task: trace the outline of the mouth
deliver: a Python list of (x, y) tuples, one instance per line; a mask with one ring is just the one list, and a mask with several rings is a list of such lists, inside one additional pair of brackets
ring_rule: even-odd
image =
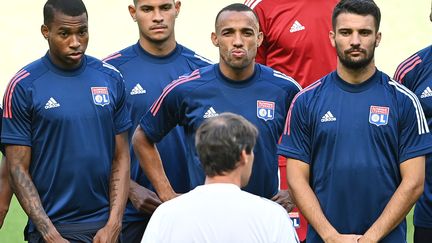
[(154, 30), (158, 31), (167, 29), (167, 26), (165, 25), (157, 25), (150, 27), (150, 30)]
[(239, 49), (231, 51), (231, 54), (235, 57), (240, 58), (246, 55), (246, 52), (244, 50), (240, 50)]
[(72, 59), (77, 60), (81, 59), (83, 55), (83, 52), (75, 52), (68, 54), (68, 57)]
[(366, 51), (362, 49), (350, 49), (344, 52), (347, 54), (349, 54), (357, 56), (358, 55), (366, 53)]

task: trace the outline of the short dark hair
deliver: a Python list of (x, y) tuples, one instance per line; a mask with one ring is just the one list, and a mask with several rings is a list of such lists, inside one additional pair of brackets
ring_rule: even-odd
[(85, 13), (88, 19), (88, 15), (87, 10), (82, 0), (48, 0), (45, 4), (43, 10), (44, 20), (44, 24), (47, 25), (51, 24), (54, 18), (55, 11), (59, 11), (64, 14), (70, 16), (77, 16), (81, 15)]
[(336, 27), (336, 19), (340, 14), (345, 13), (351, 13), (364, 16), (368, 15), (372, 15), (375, 19), (375, 23), (376, 31), (378, 31), (380, 25), (381, 15), (379, 8), (373, 0), (341, 0), (335, 7), (333, 11), (332, 18), (332, 26), (334, 31)]
[(254, 125), (241, 116), (231, 113), (223, 113), (216, 117), (210, 118), (203, 122), (196, 132), (195, 143), (199, 157), (204, 169), (206, 175), (211, 177), (224, 174), (224, 172), (229, 172), (235, 169), (240, 158), (242, 151), (245, 150), (247, 154), (251, 153), (255, 145), (258, 134), (258, 131)]
[(252, 12), (254, 15), (256, 19), (257, 23), (259, 23), (259, 19), (257, 15), (251, 8), (244, 4), (238, 3), (234, 3), (227, 6), (220, 10), (216, 16), (215, 21), (215, 28), (217, 27), (217, 23), (220, 15), (221, 13), (227, 11), (246, 12)]

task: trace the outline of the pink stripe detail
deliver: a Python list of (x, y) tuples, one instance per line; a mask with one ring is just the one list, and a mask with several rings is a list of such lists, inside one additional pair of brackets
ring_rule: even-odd
[(402, 83), (402, 81), (406, 74), (410, 71), (417, 65), (423, 61), (420, 59), (419, 59), (417, 60), (407, 69), (400, 75), (400, 83)]
[(395, 73), (394, 78), (396, 80), (400, 82), (401, 84), (402, 80), (400, 78), (401, 72), (409, 66), (413, 64), (412, 63), (419, 59), (420, 59), (420, 57), (416, 55), (413, 56), (409, 58), (399, 65)]
[(183, 80), (179, 82), (177, 82), (168, 89), (159, 97), (158, 102), (159, 102), (156, 106), (156, 101), (155, 103), (152, 107), (151, 109), (151, 113), (152, 113), (154, 117), (158, 111), (159, 110), (162, 103), (164, 99), (170, 91), (176, 87), (177, 86), (184, 83), (194, 80), (201, 77), (200, 76), (198, 73), (196, 76), (193, 76)]
[(150, 108), (152, 113), (154, 108), (154, 107), (158, 105), (159, 101), (160, 103), (162, 98), (167, 94), (165, 94), (170, 87), (177, 84), (177, 83), (182, 81), (183, 80), (187, 79), (199, 73), (199, 71), (200, 70), (196, 69), (190, 75), (178, 78), (178, 79), (173, 81), (164, 88), (161, 95), (159, 97), (153, 104), (151, 108)]
[(290, 106), (287, 116), (284, 132), (283, 134), (286, 135), (286, 134), (290, 135), (290, 127), (291, 115), (293, 107), (298, 97), (302, 94), (317, 87), (321, 84), (321, 80), (318, 80), (318, 81), (314, 83), (302, 90), (298, 93), (296, 95), (293, 99)]
[(19, 78), (13, 81), (13, 85), (11, 81), (10, 85), (12, 85), (11, 90), (10, 88), (10, 93), (8, 93), (7, 104), (7, 110), (5, 115), (3, 116), (6, 118), (12, 118), (12, 97), (14, 89), (17, 83), (23, 79), (30, 75), (31, 74), (27, 72)]
[(11, 94), (11, 89), (13, 85), (14, 82), (21, 76), (27, 72), (26, 70), (22, 69), (16, 74), (15, 75), (10, 81), (6, 89), (6, 92), (4, 98), (4, 113), (6, 118), (8, 113), (8, 104), (7, 102)]
[(108, 61), (119, 57), (123, 55), (120, 53), (117, 54), (115, 53), (111, 55), (101, 60), (105, 62), (106, 62)]

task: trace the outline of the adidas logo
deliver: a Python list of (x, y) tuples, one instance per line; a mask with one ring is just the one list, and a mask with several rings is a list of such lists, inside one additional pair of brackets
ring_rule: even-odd
[(300, 31), (305, 29), (306, 28), (302, 25), (296, 20), (290, 29), (290, 31), (291, 33)]
[(146, 89), (145, 91), (139, 83), (131, 90), (130, 94), (133, 95), (144, 94), (146, 93)]
[(206, 119), (208, 118), (215, 117), (219, 115), (214, 109), (213, 107), (210, 107), (204, 115), (203, 118), (207, 118)]
[(46, 104), (44, 108), (47, 109), (55, 108), (60, 106), (60, 105), (55, 99), (51, 97)]
[(329, 111), (322, 117), (321, 122), (327, 122), (336, 121), (336, 119), (330, 111)]
[(432, 89), (428, 86), (422, 93), (420, 97), (420, 98), (424, 98), (431, 97), (432, 95)]

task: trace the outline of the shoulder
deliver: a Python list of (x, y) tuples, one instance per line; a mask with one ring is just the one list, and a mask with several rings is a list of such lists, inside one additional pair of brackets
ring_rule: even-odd
[(36, 80), (37, 80), (42, 77), (45, 73), (49, 72), (49, 70), (47, 66), (43, 63), (42, 58), (37, 60), (36, 60), (20, 69), (11, 79), (9, 83), (9, 88), (7, 89), (15, 87), (18, 83), (22, 86), (26, 86), (30, 85)]
[(302, 89), (300, 85), (291, 77), (273, 69), (269, 67), (259, 64), (257, 64), (261, 71), (261, 77), (260, 77), (263, 81), (267, 82), (276, 87), (278, 87), (286, 91), (293, 91), (296, 93), (300, 91)]
[(106, 62), (100, 60), (96, 58), (90, 56), (86, 56), (87, 58), (87, 62), (88, 68), (92, 69), (96, 72), (100, 72), (101, 74), (111, 78), (115, 80), (122, 81), (123, 81), (121, 74), (116, 67)]
[(394, 75), (394, 79), (400, 82), (402, 82), (402, 81), (406, 75), (410, 73), (417, 72), (425, 68), (429, 68), (430, 69), (432, 65), (432, 45), (431, 45), (415, 53), (409, 57), (399, 64)]
[(168, 99), (182, 100), (185, 98), (190, 97), (191, 92), (194, 92), (214, 80), (211, 76), (210, 72), (211, 73), (213, 69), (213, 65), (211, 65), (206, 67), (198, 69), (186, 74), (182, 75), (178, 79), (174, 80), (166, 86), (163, 90), (161, 95), (158, 100), (158, 102), (165, 100), (166, 97), (172, 97)]
[(198, 54), (192, 50), (180, 44), (178, 44), (181, 49), (181, 55), (189, 61), (196, 65), (198, 67), (202, 67), (207, 66), (211, 64), (215, 64), (211, 60), (206, 58), (201, 55)]
[(132, 59), (138, 56), (139, 55), (135, 52), (134, 47), (136, 45), (132, 45), (130, 46), (117, 52), (113, 53), (102, 59), (102, 61), (110, 64), (118, 68), (120, 66), (128, 62)]

